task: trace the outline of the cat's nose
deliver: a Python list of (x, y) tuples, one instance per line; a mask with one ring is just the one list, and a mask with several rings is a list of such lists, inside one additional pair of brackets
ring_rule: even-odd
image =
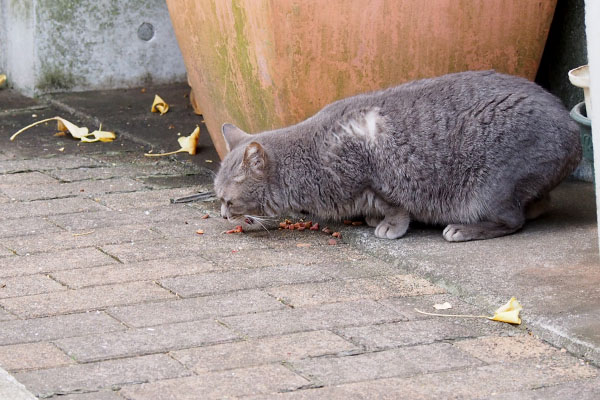
[(221, 214), (224, 219), (226, 219), (230, 216), (229, 215), (228, 209), (225, 204), (222, 204), (221, 207)]

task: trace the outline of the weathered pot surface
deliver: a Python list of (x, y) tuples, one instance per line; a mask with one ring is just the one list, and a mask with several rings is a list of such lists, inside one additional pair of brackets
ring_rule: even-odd
[(220, 128), (224, 122), (231, 122), (252, 133), (298, 123), (332, 101), (362, 92), (383, 88), (418, 78), (436, 76), (455, 71), (493, 68), (499, 71), (534, 79), (557, 0), (524, 1), (520, 0), (403, 0), (359, 0), (166, 0), (196, 99), (219, 155), (223, 157), (226, 151)]

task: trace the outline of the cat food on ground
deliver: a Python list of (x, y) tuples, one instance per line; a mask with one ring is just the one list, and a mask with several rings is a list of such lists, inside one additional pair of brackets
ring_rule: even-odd
[(200, 235), (204, 234), (204, 231), (201, 229), (197, 230), (196, 233)]
[(208, 219), (210, 217), (209, 214), (206, 214), (202, 216), (201, 219)]
[(226, 234), (242, 233), (243, 231), (243, 229), (241, 225), (238, 225), (233, 229), (225, 231)]
[(279, 224), (279, 228), (282, 229), (297, 230), (302, 231), (306, 229), (311, 229), (313, 225), (312, 226), (312, 221), (303, 222), (303, 221), (298, 222), (294, 223), (288, 219), (287, 219)]

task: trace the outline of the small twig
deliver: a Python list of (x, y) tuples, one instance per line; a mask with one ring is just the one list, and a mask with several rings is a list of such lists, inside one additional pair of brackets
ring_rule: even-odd
[(432, 316), (452, 317), (471, 318), (483, 318), (490, 319), (490, 317), (489, 316), (479, 315), (465, 315), (453, 314), (449, 314), (431, 313), (422, 311), (416, 308), (414, 310), (419, 313)]
[(95, 232), (95, 230), (93, 230), (92, 231), (81, 233), (77, 233), (71, 235), (75, 236), (83, 236), (91, 234)]
[(215, 194), (212, 192), (200, 192), (200, 193), (175, 199), (169, 199), (172, 204), (180, 203), (184, 203), (198, 201), (207, 201), (215, 197)]

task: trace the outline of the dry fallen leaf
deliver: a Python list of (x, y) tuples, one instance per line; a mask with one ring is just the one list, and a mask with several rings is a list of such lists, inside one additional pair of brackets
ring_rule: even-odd
[(94, 142), (98, 141), (109, 142), (116, 139), (116, 134), (112, 132), (97, 130), (90, 133), (87, 127), (80, 127), (61, 117), (56, 116), (56, 117), (49, 118), (35, 122), (23, 128), (11, 136), (10, 140), (13, 141), (17, 135), (31, 128), (40, 124), (55, 120), (57, 121), (57, 127), (60, 132), (69, 132), (71, 136), (84, 142)]
[(436, 310), (440, 310), (451, 309), (452, 307), (452, 306), (449, 302), (445, 302), (441, 304), (434, 304), (433, 306)]
[(204, 231), (200, 229), (195, 232), (200, 235), (204, 234)]
[(507, 304), (497, 309), (493, 317), (482, 315), (475, 315), (445, 314), (431, 313), (425, 312), (415, 308), (415, 311), (422, 314), (434, 316), (450, 317), (469, 318), (486, 318), (486, 319), (514, 324), (521, 324), (521, 320), (519, 317), (519, 313), (522, 309), (522, 307), (516, 298), (512, 297)]
[(151, 108), (151, 112), (158, 112), (162, 115), (166, 113), (169, 109), (169, 105), (159, 96), (157, 95), (156, 94)]
[(0, 74), (0, 87), (6, 82), (7, 78), (5, 74)]
[(178, 142), (181, 147), (179, 150), (165, 153), (160, 153), (154, 154), (146, 153), (143, 155), (150, 157), (165, 156), (174, 154), (182, 152), (187, 152), (191, 155), (195, 155), (200, 133), (200, 129), (198, 125), (195, 130), (188, 136), (185, 136), (178, 138)]
[(512, 297), (507, 304), (501, 307), (496, 310), (494, 316), (488, 319), (497, 321), (510, 323), (513, 324), (520, 324), (521, 322), (519, 315), (520, 312), (523, 308), (516, 298)]

